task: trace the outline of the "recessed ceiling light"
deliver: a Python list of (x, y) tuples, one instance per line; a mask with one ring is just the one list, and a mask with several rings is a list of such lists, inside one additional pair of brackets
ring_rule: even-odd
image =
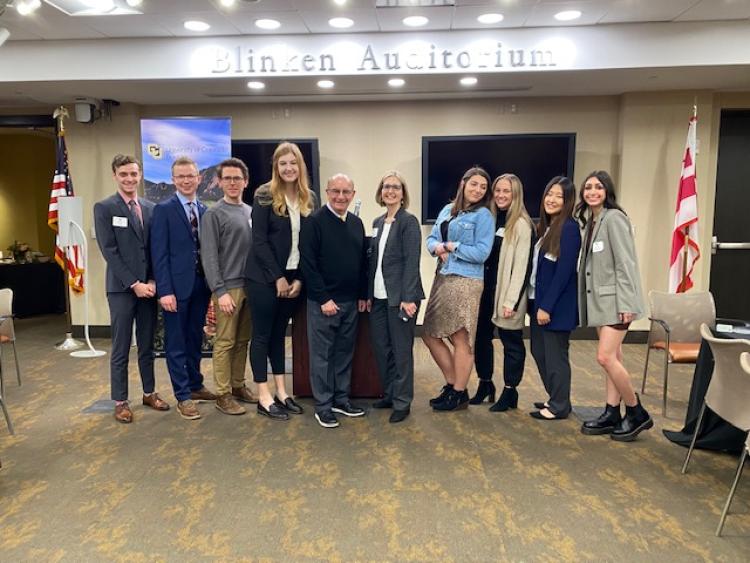
[(478, 81), (476, 77), (464, 77), (460, 79), (460, 84), (464, 86), (472, 86), (476, 85)]
[(115, 7), (113, 0), (84, 0), (81, 2), (93, 10), (106, 13), (112, 11)]
[(334, 0), (334, 3), (340, 6), (341, 6), (345, 5), (347, 0)]
[(41, 6), (41, 0), (27, 0), (21, 1), (15, 3), (16, 11), (21, 15), (25, 16), (30, 14), (36, 10)]
[(274, 30), (280, 28), (281, 24), (278, 20), (270, 19), (259, 19), (255, 21), (255, 26), (262, 29), (267, 30)]
[(126, 0), (126, 3), (131, 7), (137, 7), (141, 5), (143, 0)]
[(190, 20), (185, 22), (184, 23), (184, 28), (190, 31), (201, 32), (206, 31), (211, 28), (208, 23), (198, 20)]
[(429, 21), (428, 17), (422, 16), (410, 16), (403, 18), (402, 23), (407, 26), (412, 27), (420, 27), (426, 25)]
[(405, 85), (405, 80), (401, 78), (393, 78), (388, 80), (388, 86), (396, 88), (401, 87)]
[(220, 0), (221, 5), (228, 8), (235, 6), (236, 0)]
[(578, 10), (569, 10), (565, 11), (562, 11), (555, 14), (554, 18), (559, 21), (571, 21), (580, 18), (582, 14), (582, 12)]
[(317, 86), (321, 88), (328, 89), (332, 88), (336, 85), (333, 81), (329, 80), (320, 80), (317, 82)]
[(261, 90), (265, 88), (265, 83), (260, 81), (250, 81), (246, 84), (248, 88), (254, 90)]
[(503, 21), (504, 17), (501, 13), (485, 13), (477, 17), (477, 22), (484, 24), (495, 24)]
[(332, 27), (337, 28), (347, 28), (351, 27), (354, 23), (352, 19), (345, 17), (335, 17), (328, 20), (328, 24)]

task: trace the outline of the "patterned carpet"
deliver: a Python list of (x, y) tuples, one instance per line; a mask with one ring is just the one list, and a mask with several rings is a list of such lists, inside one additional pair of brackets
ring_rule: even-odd
[[(544, 398), (533, 361), (528, 362), (518, 410), (503, 414), (489, 413), (486, 405), (457, 413), (433, 413), (426, 402), (440, 387), (440, 376), (420, 342), (417, 346), (417, 389), (412, 415), (403, 425), (388, 425), (388, 412), (372, 411), (363, 419), (343, 420), (340, 428), (326, 431), (317, 425), (309, 412), (283, 424), (251, 414), (228, 418), (209, 404), (199, 406), (205, 418), (194, 422), (182, 420), (175, 412), (146, 411), (136, 401), (134, 425), (118, 425), (109, 414), (83, 413), (94, 402), (108, 397), (108, 357), (90, 360), (74, 359), (51, 348), (64, 332), (62, 319), (51, 317), (17, 321), (24, 386), (16, 387), (9, 347), (4, 355), (7, 400), (17, 433), (11, 438), (0, 422), (0, 561), (582, 561), (748, 561), (750, 557), (750, 474), (741, 482), (722, 539), (713, 535), (737, 463), (736, 456), (697, 451), (688, 476), (679, 474), (685, 450), (666, 441), (660, 429), (681, 427), (692, 367), (674, 368), (670, 420), (661, 419), (656, 380), (643, 401), (655, 416), (656, 426), (631, 445), (579, 434), (577, 419), (541, 423), (526, 415), (533, 401)], [(602, 377), (595, 363), (594, 342), (572, 343), (574, 404), (593, 407), (602, 403)], [(632, 374), (641, 373), (644, 345), (626, 345), (625, 357)], [(162, 396), (174, 404), (163, 361), (157, 361), (157, 384)], [(140, 383), (133, 377), (130, 396), (140, 398)], [(211, 387), (211, 361), (203, 363)], [(96, 341), (97, 346), (108, 350), (108, 341)]]

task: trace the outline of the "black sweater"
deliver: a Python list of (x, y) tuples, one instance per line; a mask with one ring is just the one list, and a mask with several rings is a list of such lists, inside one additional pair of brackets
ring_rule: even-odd
[(322, 305), (329, 300), (344, 302), (367, 298), (367, 260), (364, 229), (361, 219), (348, 212), (345, 223), (325, 205), (311, 216), (302, 229), (300, 244), (302, 272), (307, 286), (308, 298)]

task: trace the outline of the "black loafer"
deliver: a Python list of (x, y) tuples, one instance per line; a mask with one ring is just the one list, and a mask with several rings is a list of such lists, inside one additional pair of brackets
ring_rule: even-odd
[(287, 412), (274, 403), (272, 403), (268, 408), (264, 407), (260, 402), (257, 405), (257, 413), (266, 416), (274, 420), (288, 420), (289, 416)]
[(372, 408), (377, 409), (389, 409), (393, 407), (393, 402), (387, 399), (383, 398), (376, 401), (372, 404)]
[(283, 402), (276, 396), (274, 396), (274, 404), (280, 408), (285, 410), (293, 414), (303, 414), (304, 410), (301, 405), (295, 402), (291, 397), (287, 397)]
[(548, 412), (549, 412), (555, 416), (549, 417), (543, 415), (541, 411), (537, 411), (529, 412), (530, 416), (538, 420), (548, 421), (557, 420), (562, 420), (567, 418), (567, 416), (560, 416), (553, 413), (547, 408)]
[(541, 409), (548, 408), (548, 404), (545, 402), (534, 402), (533, 404), (534, 408), (541, 410)]
[(393, 410), (389, 418), (389, 423), (398, 423), (404, 421), (408, 417), (410, 413), (410, 409), (408, 408), (403, 410)]

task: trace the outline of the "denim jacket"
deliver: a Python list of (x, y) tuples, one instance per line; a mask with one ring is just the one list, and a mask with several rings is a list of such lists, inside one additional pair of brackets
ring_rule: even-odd
[[(450, 223), (448, 227), (448, 238), (446, 242), (452, 242), (455, 246), (454, 251), (448, 254), (448, 259), (439, 269), (439, 273), (445, 275), (452, 274), (470, 278), (483, 280), (484, 274), (483, 266), (491, 251), (495, 232), (495, 221), (490, 211), (484, 207), (477, 210), (465, 212), (461, 211)], [(433, 227), (426, 241), (427, 249), (431, 255), (435, 256), (434, 250), (442, 241), (440, 225), (450, 219), (450, 212), (452, 205), (450, 203), (441, 210)]]

